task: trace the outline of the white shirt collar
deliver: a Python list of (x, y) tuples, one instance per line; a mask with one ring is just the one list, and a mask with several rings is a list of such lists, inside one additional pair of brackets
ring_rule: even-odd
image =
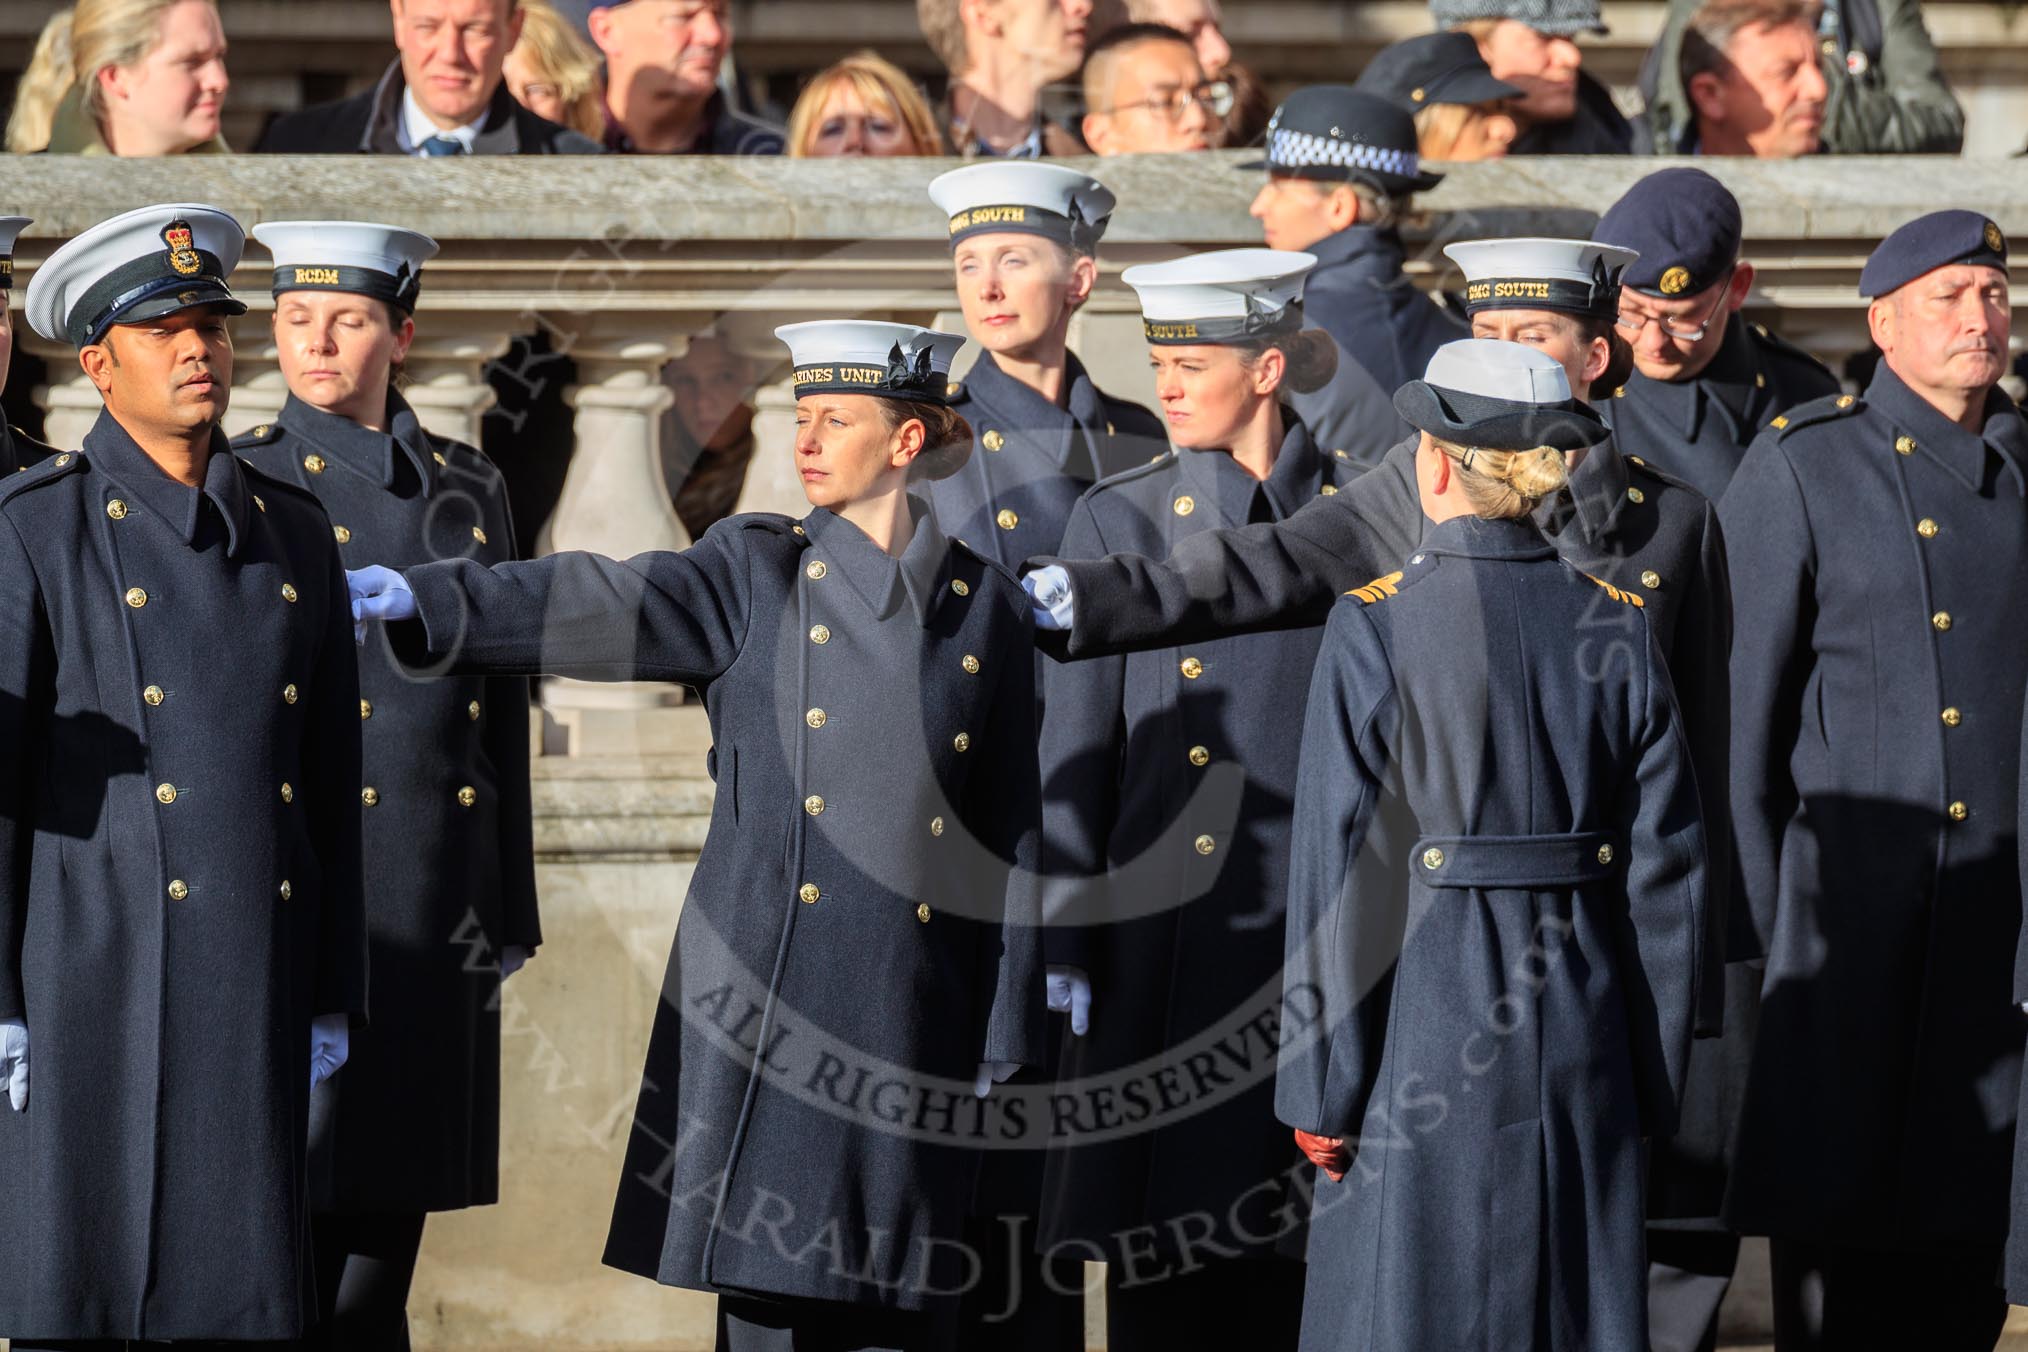
[(471, 152), (477, 136), (484, 128), (487, 119), (484, 110), (477, 121), (447, 130), (438, 128), (421, 108), (411, 89), (405, 86), (403, 91), (401, 123), (405, 148), (411, 153), (418, 153), (423, 142), (433, 136), (449, 136), (462, 142), (467, 153)]

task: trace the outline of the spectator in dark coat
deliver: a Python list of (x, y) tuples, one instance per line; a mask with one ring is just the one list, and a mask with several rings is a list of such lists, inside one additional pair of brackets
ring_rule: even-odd
[[(1309, 697), (1295, 803), (1284, 1005), (1315, 1017), (1283, 1050), (1275, 1106), (1321, 1171), (1311, 1211), (1302, 1349), (1513, 1347), (1552, 1352), (1647, 1348), (1641, 1209), (1642, 1140), (1672, 1132), (1692, 1036), (1706, 897), (1699, 796), (1666, 667), (1637, 597), (1561, 561), (1529, 516), (1565, 482), (1565, 456), (1608, 435), (1547, 355), (1512, 344), (1467, 340), (1447, 347), (1397, 399), (1420, 432), (1414, 467), (1421, 508), (1432, 522), (1413, 556), (1334, 605)], [(1624, 654), (1602, 668), (1587, 653), (1601, 603), (1631, 612)]]
[(1872, 338), (1884, 354), (1865, 393), (1815, 400), (1778, 417), (1750, 448), (1721, 503), (1736, 585), (1732, 791), (1739, 874), (1767, 955), (1759, 1028), (1725, 1212), (1740, 1233), (1770, 1235), (1778, 1347), (1917, 1346), (1944, 1352), (1992, 1349), (2007, 1311), (1999, 1284), (2024, 1033), (2013, 981), (2020, 901), (2016, 834), (2021, 716), (2028, 672), (2028, 423), (1998, 386), (2008, 347), (2007, 239), (1990, 218), (1961, 209), (1924, 215), (1884, 239), (1860, 274)]
[(361, 888), (357, 671), (333, 526), (313, 498), (244, 464), (219, 429), (233, 370), (227, 318), (246, 309), (225, 286), (244, 238), (230, 215), (176, 204), (129, 211), (76, 236), (39, 267), (28, 293), (28, 319), (44, 339), (71, 344), (107, 406), (82, 444), (0, 484), (0, 1064), (11, 1106), (0, 1110), (0, 1176), (13, 1181), (0, 1215), (0, 1331), (22, 1350), (69, 1340), (293, 1340), (312, 1310), (306, 1151), (311, 1091), (342, 1065), (351, 1024), (367, 1012)]
[(586, 26), (606, 63), (604, 147), (613, 152), (651, 154), (780, 155), (784, 145), (782, 130), (734, 109), (717, 82), (734, 43), (729, 0), (622, 0), (590, 9)]
[[(7, 294), (12, 286), (13, 266), (12, 251), (16, 237), (32, 218), (0, 215), (0, 386), (4, 386), (11, 362), (13, 339), (12, 319)], [(53, 449), (0, 420), (0, 481), (54, 453)]]
[(1032, 637), (1022, 592), (1009, 574), (943, 534), (927, 505), (905, 491), (909, 477), (946, 474), (970, 454), (970, 430), (943, 403), (949, 360), (963, 339), (902, 325), (846, 322), (789, 326), (799, 418), (796, 458), (814, 509), (802, 519), (745, 514), (718, 523), (694, 549), (619, 561), (573, 552), (489, 568), (468, 560), (354, 574), (357, 614), (401, 620), (388, 634), (411, 664), (470, 675), (549, 672), (591, 679), (677, 680), (700, 687), (713, 725), (716, 792), (712, 825), (679, 921), (606, 1251), (606, 1262), (665, 1284), (718, 1293), (721, 1350), (923, 1347), (968, 1275), (958, 1235), (980, 1148), (1021, 1137), (1021, 1124), (987, 1096), (993, 1084), (1044, 1054)]
[(1524, 95), (1511, 106), (1522, 128), (1509, 154), (1628, 154), (1634, 149), (1634, 130), (1615, 105), (1607, 88), (1582, 68), (1582, 53), (1574, 38), (1584, 32), (1605, 33), (1598, 0), (1431, 0), (1431, 12), (1439, 28), (1465, 31), (1475, 39), (1494, 77), (1522, 87)]
[[(428, 1212), (491, 1204), (498, 1199), (501, 983), (538, 945), (529, 776), (528, 682), (516, 678), (415, 681), (378, 647), (360, 654), (364, 840), (373, 1026), (355, 1035), (346, 1072), (312, 1096), (312, 1199), (322, 1333), (344, 1347), (405, 1347), (408, 1288)], [(329, 514), (341, 557), (420, 563), (456, 556), (495, 561), (515, 556), (504, 483), (475, 449), (426, 433), (390, 378), (414, 333), (411, 312), (435, 241), (409, 230), (351, 222), (266, 222), (253, 231), (274, 255), (274, 339), (290, 394), (279, 416), (233, 443), (250, 464), (317, 497)]]
[(503, 77), (504, 63), (519, 34), (523, 16), (512, 0), (391, 0), (398, 57), (372, 89), (341, 100), (281, 116), (271, 123), (254, 149), (270, 153), (355, 153), (435, 156), (514, 154), (597, 153), (599, 144), (535, 115), (514, 100)]

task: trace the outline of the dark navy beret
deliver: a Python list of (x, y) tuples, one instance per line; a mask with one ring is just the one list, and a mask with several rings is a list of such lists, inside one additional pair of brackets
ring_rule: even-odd
[(1669, 168), (1638, 180), (1600, 219), (1591, 239), (1635, 250), (1641, 255), (1622, 276), (1622, 285), (1653, 297), (1669, 298), (1698, 294), (1724, 281), (1739, 258), (1742, 235), (1741, 209), (1734, 195), (1712, 175), (1695, 168)]
[(2007, 270), (2007, 240), (1997, 223), (1975, 211), (1952, 209), (1930, 213), (1905, 224), (1886, 237), (1867, 260), (1859, 282), (1859, 295), (1871, 298), (1885, 295), (1937, 268), (1957, 264), (1984, 265)]

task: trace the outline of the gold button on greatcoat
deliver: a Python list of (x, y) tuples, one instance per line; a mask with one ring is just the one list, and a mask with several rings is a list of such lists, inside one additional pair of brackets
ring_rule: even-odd
[(931, 917), (931, 910), (927, 903), (919, 903), (916, 909), (916, 916), (919, 922), (927, 924)]
[(124, 520), (128, 513), (127, 504), (122, 500), (115, 498), (108, 503), (106, 509), (107, 515), (114, 520)]
[(282, 901), (288, 901), (292, 899), (293, 891), (290, 881), (285, 879), (281, 883), (279, 887), (279, 894)]
[(448, 463), (447, 459), (441, 452), (433, 451), (432, 458), (436, 464), (442, 467), (447, 467)]
[(368, 786), (362, 789), (361, 798), (363, 805), (369, 808), (377, 806), (380, 800), (380, 796), (375, 788)]
[(469, 808), (475, 805), (478, 796), (476, 790), (471, 786), (463, 786), (456, 792), (457, 801), (463, 806)]
[(150, 685), (143, 691), (143, 698), (150, 706), (158, 706), (162, 704), (165, 698), (165, 694), (162, 688), (157, 685)]
[(798, 895), (801, 901), (806, 904), (812, 904), (819, 900), (821, 893), (817, 885), (805, 882), (799, 889)]
[(173, 804), (178, 796), (178, 791), (173, 784), (165, 782), (158, 785), (155, 791), (155, 795), (160, 803), (166, 805)]
[(293, 705), (299, 701), (299, 689), (294, 683), (286, 685), (282, 693), (285, 704)]
[(326, 467), (326, 462), (322, 456), (314, 453), (304, 457), (304, 466), (311, 474), (322, 474)]
[(819, 795), (812, 794), (806, 798), (803, 805), (807, 814), (813, 817), (819, 815), (824, 811), (825, 805), (824, 799)]
[(1004, 436), (997, 430), (989, 429), (981, 436), (981, 443), (988, 452), (996, 452), (1002, 449), (1005, 443)]
[(1597, 860), (1602, 865), (1610, 865), (1614, 858), (1614, 850), (1610, 843), (1599, 846), (1597, 853)]
[(185, 882), (179, 879), (175, 879), (168, 884), (167, 893), (170, 898), (175, 901), (181, 901), (187, 898), (189, 890)]
[(1645, 500), (1645, 495), (1639, 488), (1630, 486), (1627, 491), (1627, 496), (1629, 500), (1635, 504), (1642, 504)]
[(293, 789), (291, 784), (287, 782), (283, 782), (280, 789), (281, 798), (285, 804), (289, 804), (293, 802)]
[(1194, 842), (1195, 851), (1201, 855), (1209, 855), (1214, 852), (1216, 845), (1215, 840), (1209, 833), (1197, 836)]
[(476, 721), (481, 717), (482, 711), (481, 702), (474, 700), (468, 704), (467, 709), (468, 719), (472, 721)]
[(932, 819), (929, 829), (933, 837), (940, 837), (945, 831), (945, 820), (941, 815)]
[(1938, 611), (1932, 617), (1933, 627), (1940, 632), (1948, 631), (1952, 626), (1952, 616), (1946, 611)]
[(970, 590), (968, 585), (963, 579), (953, 579), (951, 583), (951, 589), (953, 593), (960, 597), (968, 596)]
[(996, 516), (996, 523), (1002, 530), (1013, 530), (1019, 523), (1019, 515), (1011, 509), (1001, 509)]
[(1933, 539), (1939, 532), (1939, 526), (1933, 519), (1925, 518), (1919, 521), (1916, 530), (1923, 539)]
[(1323, 496), (1335, 496), (1338, 491), (1337, 486), (1326, 484), (1320, 487), (1320, 494)]
[(1173, 503), (1173, 512), (1180, 517), (1187, 517), (1193, 513), (1195, 507), (1194, 498), (1188, 495), (1183, 495), (1176, 498)]
[(1953, 728), (1957, 727), (1961, 724), (1962, 718), (1960, 710), (1955, 707), (1947, 707), (1941, 711), (1941, 720), (1945, 726)]
[(265, 513), (266, 509), (264, 500), (257, 494), (253, 494), (252, 498), (258, 510)]
[(1960, 823), (1968, 818), (1968, 807), (1963, 801), (1954, 801), (1949, 806), (1947, 810), (1950, 819)]
[(1839, 396), (1835, 402), (1838, 408), (1848, 408), (1855, 402), (1854, 396), (1847, 394)]
[(971, 740), (968, 733), (960, 732), (953, 738), (953, 744), (956, 751), (960, 753), (968, 752), (971, 744)]
[(1211, 754), (1206, 746), (1198, 745), (1190, 748), (1188, 755), (1189, 762), (1195, 767), (1204, 767), (1210, 762)]
[(472, 535), (475, 541), (483, 545), (488, 543), (488, 538), (484, 530), (481, 527), (475, 526), (472, 529)]
[(281, 595), (285, 601), (294, 604), (298, 599), (298, 593), (292, 584), (284, 583), (281, 589)]
[(340, 545), (350, 543), (353, 537), (350, 529), (341, 525), (334, 525), (333, 530), (334, 538)]
[(1641, 575), (1641, 581), (1643, 586), (1652, 590), (1660, 587), (1662, 579), (1655, 570), (1645, 570)]
[(805, 567), (806, 576), (812, 580), (821, 580), (827, 573), (827, 565), (821, 560), (813, 560)]
[(1430, 847), (1422, 854), (1422, 863), (1426, 869), (1433, 870), (1440, 868), (1443, 864), (1445, 856), (1440, 848)]
[(1184, 658), (1179, 665), (1180, 672), (1187, 679), (1196, 679), (1200, 677), (1203, 671), (1203, 665), (1199, 659), (1193, 656)]
[(369, 700), (363, 698), (359, 701), (360, 709), (360, 716), (362, 720), (370, 719), (373, 714), (373, 706)]
[(807, 725), (813, 729), (823, 728), (827, 721), (827, 716), (823, 708), (812, 708), (806, 712), (805, 719)]
[(981, 663), (975, 655), (965, 654), (961, 660), (961, 667), (966, 673), (976, 675), (981, 671)]
[(1911, 437), (1903, 435), (1896, 438), (1894, 449), (1902, 455), (1910, 455), (1916, 448), (1916, 443)]
[(66, 452), (57, 456), (55, 460), (55, 467), (62, 468), (68, 465), (73, 457), (71, 453)]
[(811, 627), (809, 631), (809, 637), (812, 642), (820, 645), (828, 643), (831, 637), (831, 631), (824, 624), (818, 624)]
[(146, 606), (149, 598), (147, 592), (138, 586), (127, 590), (124, 598), (127, 605), (131, 608), (139, 609)]

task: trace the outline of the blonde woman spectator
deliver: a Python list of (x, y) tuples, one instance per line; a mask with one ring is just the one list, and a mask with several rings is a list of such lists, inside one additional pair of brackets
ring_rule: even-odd
[(814, 76), (798, 98), (787, 124), (787, 153), (793, 157), (865, 156), (927, 156), (941, 153), (940, 140), (928, 103), (905, 72), (869, 50), (848, 56)]
[(505, 60), (503, 74), (510, 93), (523, 107), (545, 119), (596, 140), (604, 134), (604, 122), (599, 59), (568, 20), (545, 0), (520, 0), (524, 19), (519, 37)]
[(225, 63), (227, 44), (213, 0), (78, 0), (77, 4), (52, 16), (45, 26), (18, 89), (6, 136), (8, 151), (149, 156), (227, 150), (220, 136), (220, 113), (229, 84)]

